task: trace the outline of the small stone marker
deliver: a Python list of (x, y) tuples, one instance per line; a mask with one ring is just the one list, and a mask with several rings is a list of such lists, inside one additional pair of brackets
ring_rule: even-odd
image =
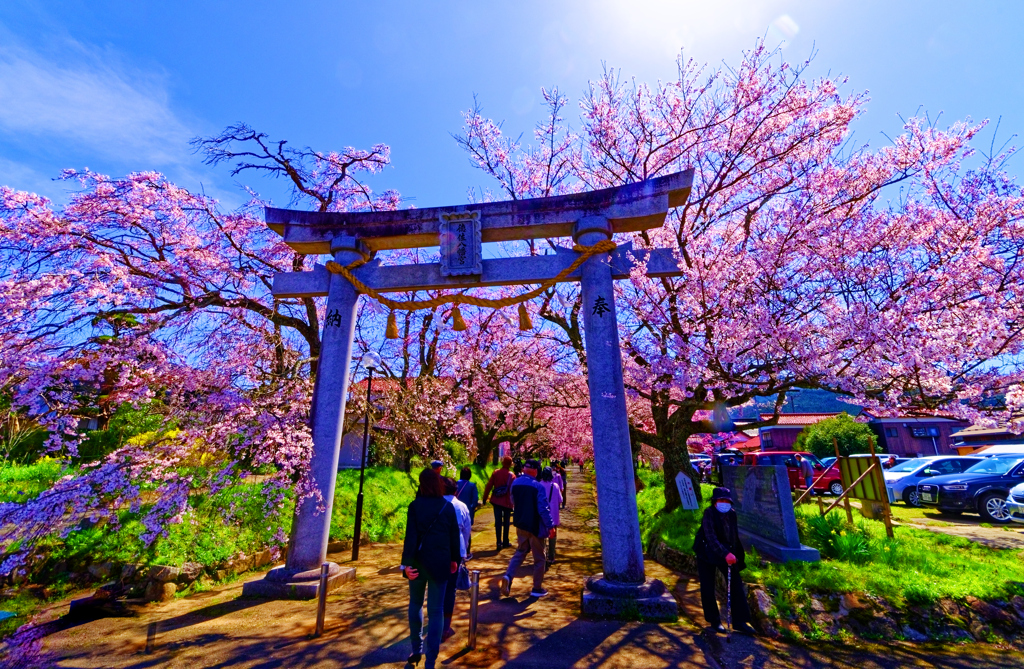
[(675, 480), (681, 502), (684, 509), (691, 510), (697, 510), (699, 506), (693, 487), (692, 480), (682, 472), (676, 474)]
[(440, 253), (440, 272), (442, 276), (475, 275), (482, 275), (482, 243), (480, 211), (462, 213), (442, 214), (439, 229)]

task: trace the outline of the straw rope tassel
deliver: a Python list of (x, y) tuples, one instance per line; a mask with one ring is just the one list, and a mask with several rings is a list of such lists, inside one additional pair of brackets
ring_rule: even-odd
[(460, 310), (457, 304), (452, 308), (453, 331), (464, 331), (468, 327), (464, 321)]
[[(497, 309), (523, 303), (541, 295), (550, 287), (564, 280), (581, 266), (588, 258), (601, 253), (611, 253), (617, 246), (612, 240), (604, 240), (590, 246), (574, 246), (572, 250), (580, 254), (573, 262), (554, 277), (543, 282), (535, 289), (516, 296), (498, 299), (481, 298), (463, 293), (452, 295), (442, 295), (426, 300), (413, 300), (403, 301), (390, 299), (356, 278), (351, 271), (367, 262), (365, 258), (344, 266), (332, 260), (326, 263), (326, 267), (330, 272), (341, 275), (351, 282), (358, 292), (366, 294), (392, 310), (388, 320), (388, 338), (398, 338), (397, 326), (392, 330), (394, 322), (394, 310), (411, 310), (434, 308), (447, 304), (459, 305), (464, 304)], [(522, 329), (525, 307), (520, 308), (520, 326)], [(527, 312), (526, 314), (527, 329), (533, 328)]]
[(531, 330), (533, 326), (529, 313), (526, 307), (525, 303), (520, 303), (518, 308), (519, 324), (519, 329), (522, 331)]
[(398, 339), (399, 335), (394, 311), (392, 310), (388, 315), (386, 331), (386, 339)]

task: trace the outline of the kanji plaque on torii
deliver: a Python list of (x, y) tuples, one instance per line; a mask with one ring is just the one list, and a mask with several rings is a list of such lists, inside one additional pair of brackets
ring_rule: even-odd
[[(623, 186), (556, 197), (384, 212), (326, 213), (266, 208), (266, 222), (296, 251), (307, 254), (330, 254), (340, 267), (367, 260), (375, 250), (441, 246), (444, 263), (383, 267), (374, 259), (351, 270), (349, 277), (371, 293), (541, 283), (553, 279), (581, 282), (603, 571), (587, 580), (582, 597), (582, 613), (597, 616), (643, 615), (648, 619), (675, 618), (677, 605), (660, 581), (646, 579), (638, 518), (613, 285), (613, 280), (625, 278), (640, 263), (650, 277), (679, 275), (677, 260), (670, 249), (635, 250), (628, 243), (608, 252), (593, 253), (615, 235), (661, 227), (669, 209), (686, 203), (694, 172), (690, 170)], [(271, 571), (264, 580), (246, 583), (247, 594), (314, 597), (326, 553), (349, 376), (358, 290), (351, 280), (318, 264), (312, 271), (277, 274), (273, 287), (275, 297), (327, 296), (328, 323), (324, 325), (311, 417), (314, 449), (309, 471), (321, 499), (306, 498), (298, 508), (286, 565)], [(480, 242), (569, 237), (592, 254), (585, 257), (567, 248), (553, 255), (482, 260)], [(341, 568), (331, 565), (329, 588), (344, 579)]]

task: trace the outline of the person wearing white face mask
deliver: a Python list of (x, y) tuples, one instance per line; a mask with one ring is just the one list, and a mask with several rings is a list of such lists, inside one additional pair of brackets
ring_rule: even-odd
[(731, 587), (729, 597), (733, 626), (737, 632), (748, 634), (756, 633), (750, 624), (751, 618), (739, 572), (745, 568), (745, 553), (738, 533), (737, 516), (732, 507), (731, 492), (725, 487), (716, 487), (713, 492), (711, 506), (705, 510), (700, 527), (696, 533), (693, 549), (696, 555), (703, 613), (709, 626), (719, 632), (725, 632), (715, 594), (716, 571), (731, 576), (727, 581)]

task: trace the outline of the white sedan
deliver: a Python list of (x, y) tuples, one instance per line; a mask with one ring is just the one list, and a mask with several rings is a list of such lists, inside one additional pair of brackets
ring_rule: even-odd
[(1011, 489), (1006, 500), (1006, 507), (1010, 515), (1011, 520), (1020, 523), (1024, 523), (1024, 482)]

